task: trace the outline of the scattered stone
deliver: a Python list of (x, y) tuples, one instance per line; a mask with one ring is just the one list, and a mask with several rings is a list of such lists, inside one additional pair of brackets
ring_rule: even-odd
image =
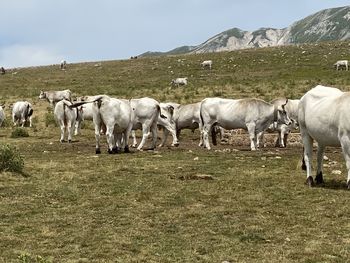
[(261, 157), (261, 160), (265, 161), (267, 158), (265, 157)]
[(199, 160), (199, 157), (196, 157), (192, 160), (197, 161)]
[(341, 175), (343, 173), (339, 170), (332, 170), (331, 174), (337, 175)]
[(330, 159), (325, 155), (324, 154), (323, 159), (324, 161), (328, 161)]
[(287, 237), (285, 240), (285, 241), (290, 242), (291, 241), (290, 238)]
[(282, 159), (282, 157), (281, 156), (277, 156), (274, 158), (278, 159)]
[(266, 165), (262, 165), (262, 168), (266, 168)]
[(324, 169), (325, 168), (329, 168), (331, 166), (328, 164), (323, 164)]
[(336, 161), (332, 161), (327, 164), (331, 165), (337, 165), (339, 163)]
[(193, 151), (191, 150), (187, 151), (190, 153), (193, 153)]

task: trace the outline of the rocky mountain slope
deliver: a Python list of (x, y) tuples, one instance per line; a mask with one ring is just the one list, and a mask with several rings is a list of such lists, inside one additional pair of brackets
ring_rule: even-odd
[(307, 43), (313, 43), (323, 41), (342, 40), (346, 40), (350, 39), (350, 6), (335, 8), (325, 9), (296, 22), (284, 29), (262, 28), (252, 32), (242, 30), (238, 28), (233, 28), (216, 35), (201, 44), (197, 46), (185, 46), (174, 49), (168, 52), (146, 52), (140, 56), (169, 55), (191, 53), (200, 53), (226, 51), (258, 47), (263, 47), (294, 44)]

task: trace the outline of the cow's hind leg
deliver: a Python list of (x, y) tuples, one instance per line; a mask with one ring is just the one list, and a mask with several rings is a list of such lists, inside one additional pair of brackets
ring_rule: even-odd
[(342, 136), (340, 140), (344, 157), (344, 158), (346, 162), (346, 166), (348, 171), (347, 180), (347, 186), (349, 190), (350, 188), (350, 140), (349, 136), (345, 135), (343, 136)]
[(318, 144), (317, 155), (317, 171), (315, 180), (317, 185), (322, 185), (324, 184), (322, 170), (323, 159), (325, 148), (325, 146)]
[(150, 133), (150, 123), (148, 122), (146, 122), (142, 124), (142, 139), (138, 147), (137, 146), (137, 150), (142, 150), (143, 147)]
[(303, 134), (302, 137), (303, 142), (304, 146), (304, 160), (306, 168), (307, 174), (307, 178), (306, 183), (310, 186), (314, 186), (314, 183), (312, 175), (312, 162), (311, 164), (312, 159), (312, 155), (313, 139), (307, 134)]

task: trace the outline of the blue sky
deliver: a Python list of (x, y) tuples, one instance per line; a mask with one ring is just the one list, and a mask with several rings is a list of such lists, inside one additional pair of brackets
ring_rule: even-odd
[(166, 51), (184, 45), (198, 45), (214, 35), (231, 28), (236, 27), (246, 30), (255, 30), (262, 27), (284, 28), (296, 21), (323, 9), (349, 5), (349, 0), (245, 0), (109, 0), (0, 0), (0, 66), (8, 67), (18, 67), (55, 64), (64, 59), (72, 63), (76, 62), (124, 59), (149, 51)]

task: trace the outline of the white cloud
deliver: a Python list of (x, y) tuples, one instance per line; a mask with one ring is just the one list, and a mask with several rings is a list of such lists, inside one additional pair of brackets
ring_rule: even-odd
[(13, 45), (0, 48), (0, 65), (7, 68), (16, 67), (21, 66), (19, 67), (34, 66), (43, 65), (56, 64), (60, 62), (65, 57), (54, 50), (49, 48), (41, 46), (29, 45)]

